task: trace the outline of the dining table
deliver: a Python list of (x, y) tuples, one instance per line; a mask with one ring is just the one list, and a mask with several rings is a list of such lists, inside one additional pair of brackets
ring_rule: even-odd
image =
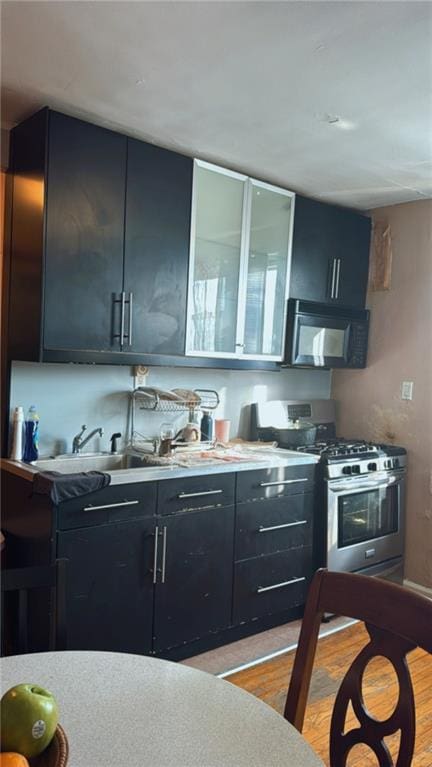
[(57, 651), (4, 657), (0, 660), (2, 694), (11, 687), (21, 683), (37, 684), (49, 690), (58, 702), (60, 722), (67, 736), (69, 747), (68, 767), (321, 767), (323, 763), (295, 728), (267, 704), (226, 680), (182, 664), (146, 656), (98, 651)]

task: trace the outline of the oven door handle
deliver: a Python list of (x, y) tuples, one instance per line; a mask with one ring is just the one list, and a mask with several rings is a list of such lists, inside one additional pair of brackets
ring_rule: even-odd
[(371, 490), (381, 488), (389, 487), (390, 485), (394, 485), (402, 481), (400, 477), (395, 477), (382, 481), (378, 481), (358, 484), (354, 481), (344, 484), (333, 485), (329, 482), (329, 489), (336, 493), (342, 491), (355, 492), (365, 490)]

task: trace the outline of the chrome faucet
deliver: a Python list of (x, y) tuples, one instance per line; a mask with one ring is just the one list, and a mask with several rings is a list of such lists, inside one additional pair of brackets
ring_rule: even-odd
[(84, 440), (80, 439), (86, 430), (86, 425), (82, 425), (81, 432), (76, 435), (73, 440), (72, 452), (75, 454), (80, 453), (81, 449), (85, 446), (94, 435), (99, 434), (101, 438), (104, 433), (103, 427), (96, 428), (92, 431), (88, 435)]

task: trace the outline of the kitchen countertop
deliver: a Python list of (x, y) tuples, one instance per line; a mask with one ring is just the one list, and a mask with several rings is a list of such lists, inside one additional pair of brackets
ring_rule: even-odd
[[(176, 465), (170, 466), (151, 466), (103, 471), (111, 476), (110, 485), (128, 484), (141, 482), (145, 482), (213, 474), (289, 467), (292, 466), (318, 463), (319, 457), (305, 453), (275, 448), (264, 450), (262, 449), (256, 450), (250, 449), (246, 451), (248, 456), (245, 460), (230, 462), (221, 460), (211, 464), (193, 465), (185, 467)], [(21, 462), (1, 459), (1, 468), (5, 471), (28, 481), (33, 481), (34, 476), (41, 472), (37, 467)]]

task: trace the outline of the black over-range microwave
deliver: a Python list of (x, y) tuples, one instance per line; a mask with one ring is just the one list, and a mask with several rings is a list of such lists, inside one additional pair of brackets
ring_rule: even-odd
[(369, 311), (337, 306), (333, 306), (312, 302), (289, 299), (288, 304), (288, 320), (286, 342), (285, 364), (291, 366), (338, 368), (366, 368), (369, 320)]

